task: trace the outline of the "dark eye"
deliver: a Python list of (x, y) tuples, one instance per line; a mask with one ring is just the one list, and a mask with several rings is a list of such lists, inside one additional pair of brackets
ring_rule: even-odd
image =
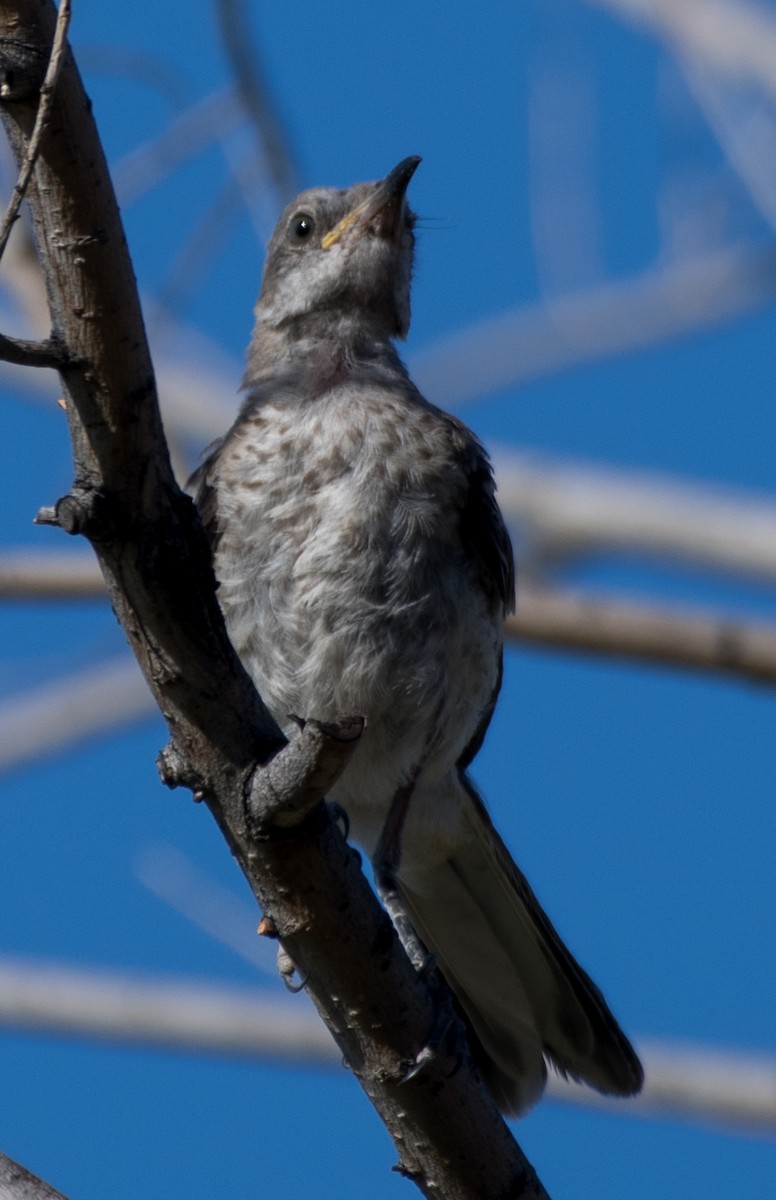
[(315, 232), (316, 226), (315, 219), (309, 213), (303, 212), (298, 212), (292, 216), (289, 222), (288, 229), (288, 240), (295, 245), (301, 245), (309, 242)]

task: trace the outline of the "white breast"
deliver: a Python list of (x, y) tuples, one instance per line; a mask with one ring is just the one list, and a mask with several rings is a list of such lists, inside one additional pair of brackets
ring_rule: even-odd
[(447, 430), (436, 410), (409, 404), (405, 396), (342, 387), (308, 404), (264, 404), (222, 452), (218, 466), (218, 517), (223, 531), (216, 556), (219, 595), (233, 643), (279, 724), (292, 731), (289, 715), (330, 720), (351, 712), (367, 716), (367, 733), (340, 787), (340, 797), (351, 810), (366, 797), (382, 811), (398, 785), (424, 759), (429, 777), (446, 773), (466, 747), (497, 684), (502, 620), (492, 612), (460, 544), (458, 526), (466, 480), (452, 449)]

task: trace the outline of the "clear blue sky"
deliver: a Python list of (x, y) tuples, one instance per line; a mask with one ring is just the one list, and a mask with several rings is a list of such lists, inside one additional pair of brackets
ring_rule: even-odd
[[(453, 6), (397, 0), (379, 9), (341, 0), (332, 4), (260, 5), (261, 37), (270, 80), (299, 157), (304, 184), (344, 184), (381, 175), (406, 154), (424, 156), (410, 194), (422, 218), (409, 357), (435, 337), (507, 307), (538, 300), (548, 267), (539, 265), (532, 236), (531, 163), (552, 170), (553, 147), (531, 145), (539, 82), (553, 72), (582, 81), (579, 138), (589, 137), (588, 175), (571, 175), (566, 198), (596, 196), (598, 237), (574, 247), (553, 267), (560, 284), (585, 284), (638, 272), (666, 253), (660, 230), (668, 177), (686, 199), (704, 182), (719, 210), (718, 237), (768, 239), (766, 230), (656, 43), (575, 0), (530, 0)], [(475, 772), (498, 824), (563, 934), (605, 991), (629, 1033), (776, 1053), (774, 930), (774, 691), (744, 684), (524, 650), (511, 650), (501, 706)], [(411, 1196), (410, 1186), (391, 1173), (393, 1149), (371, 1109), (345, 1071), (294, 1070), (1, 1035), (0, 1146), (78, 1200), (316, 1195), (319, 1199)], [(138, 853), (159, 840), (177, 845), (221, 883), (245, 890), (206, 811), (158, 785), (153, 759), (165, 736), (159, 721), (48, 762), (3, 782), (2, 945), (5, 951), (109, 968), (178, 972), (241, 984), (258, 982), (250, 968), (149, 895), (134, 874)], [(463, 414), (486, 439), (626, 467), (643, 467), (765, 492), (774, 485), (773, 310), (721, 330), (492, 396)], [(545, 1103), (518, 1126), (518, 1136), (555, 1200), (770, 1194), (775, 1169), (771, 1145), (690, 1125), (596, 1115)], [(158, 56), (171, 66), (183, 105), (212, 93), (229, 75), (205, 0), (110, 5), (77, 2), (71, 34), (112, 162), (162, 130), (171, 108), (153, 88), (108, 71), (107, 49), (129, 48)], [(71, 474), (61, 413), (9, 394), (0, 407), (5, 474), (13, 473), (14, 491), (6, 498), (3, 543), (57, 547), (62, 536), (30, 526), (32, 514), (67, 489)], [(95, 606), (1, 609), (5, 695), (120, 650), (123, 639), (110, 614)], [(183, 240), (224, 180), (222, 159), (213, 149), (124, 212), (140, 285), (149, 296), (163, 286)], [(240, 362), (260, 276), (262, 249), (246, 216), (229, 229), (213, 270), (180, 312)], [(754, 586), (735, 590), (688, 571), (601, 562), (576, 574), (577, 580), (773, 612), (773, 598)]]

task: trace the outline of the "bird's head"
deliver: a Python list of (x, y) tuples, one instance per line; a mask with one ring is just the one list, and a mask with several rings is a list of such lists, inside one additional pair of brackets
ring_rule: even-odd
[(277, 328), (305, 317), (336, 322), (360, 317), (377, 331), (392, 338), (406, 336), (410, 320), (410, 288), (414, 249), (414, 215), (405, 201), (407, 187), (421, 159), (408, 156), (380, 182), (358, 184), (345, 190), (313, 189), (301, 193), (284, 211), (269, 244), (257, 314), (259, 322)]

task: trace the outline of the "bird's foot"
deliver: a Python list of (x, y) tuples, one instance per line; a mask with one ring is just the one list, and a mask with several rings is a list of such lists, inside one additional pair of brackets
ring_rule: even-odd
[(373, 862), (375, 886), (379, 897), (390, 918), (402, 945), (418, 975), (427, 975), (430, 969), (428, 953), (416, 934), (399, 889), (393, 865), (385, 861)]
[(460, 1029), (453, 1006), (451, 994), (447, 985), (437, 972), (434, 957), (429, 954), (425, 967), (418, 975), (427, 975), (434, 1005), (434, 1020), (429, 1037), (402, 1077), (400, 1083), (406, 1083), (415, 1078), (431, 1065), (436, 1063), (441, 1054), (452, 1063), (448, 1075), (452, 1076), (458, 1069), (462, 1060), (462, 1050), (459, 1044), (460, 1036)]
[(307, 982), (307, 977), (298, 976), (296, 964), (283, 946), (279, 944), (277, 954), (277, 967), (282, 981), (287, 990), (293, 994), (297, 994), (303, 990)]

